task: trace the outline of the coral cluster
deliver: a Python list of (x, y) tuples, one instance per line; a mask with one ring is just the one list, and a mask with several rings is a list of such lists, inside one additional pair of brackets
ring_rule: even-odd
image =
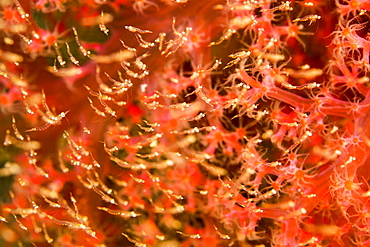
[(0, 135), (3, 143), (0, 149), (0, 246), (190, 246), (290, 246), (370, 246), (370, 189), (369, 185), (370, 113), (369, 53), (370, 49), (370, 3), (366, 0), (212, 0), (2, 0), (0, 4)]

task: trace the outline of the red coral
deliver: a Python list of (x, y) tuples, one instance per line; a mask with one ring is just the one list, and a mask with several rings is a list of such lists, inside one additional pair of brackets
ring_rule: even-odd
[(0, 54), (0, 132), (4, 142), (0, 150), (1, 207), (0, 218), (3, 230), (0, 234), (0, 245), (75, 246), (367, 246), (369, 241), (369, 178), (368, 174), (370, 125), (368, 2), (359, 0), (337, 1), (206, 1), (168, 0), (73, 1), (45, 0), (23, 1), (15, 0), (0, 3), (2, 43)]

